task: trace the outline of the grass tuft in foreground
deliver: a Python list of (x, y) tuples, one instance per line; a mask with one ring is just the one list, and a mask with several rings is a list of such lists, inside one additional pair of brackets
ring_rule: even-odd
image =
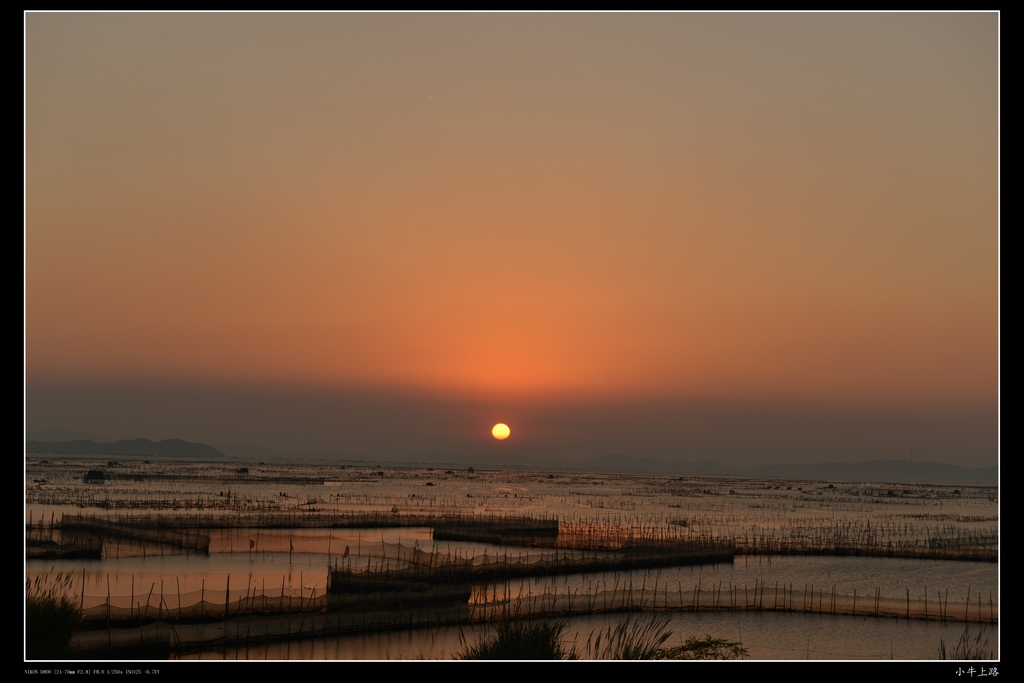
[(969, 627), (966, 627), (952, 653), (947, 653), (944, 640), (940, 639), (939, 656), (940, 660), (992, 660), (996, 659), (993, 652), (989, 647), (989, 642), (987, 637), (982, 641), (985, 630), (984, 626), (980, 629), (976, 637), (972, 639), (969, 632)]
[(26, 649), (25, 655), (28, 660), (49, 659), (63, 659), (72, 658), (75, 654), (70, 644), (72, 637), (81, 625), (82, 617), (79, 607), (71, 596), (71, 574), (58, 573), (54, 580), (37, 578), (32, 582), (26, 581), (25, 634)]
[(658, 659), (664, 643), (671, 637), (672, 632), (668, 627), (671, 617), (656, 616), (648, 619), (640, 617), (624, 619), (614, 626), (610, 626), (605, 630), (597, 632), (596, 637), (592, 634), (587, 643), (587, 658), (603, 660), (643, 660)]
[(535, 621), (503, 621), (498, 623), (495, 635), (472, 647), (466, 647), (456, 658), (464, 660), (529, 660), (578, 659), (575, 649), (566, 650), (562, 643), (562, 636), (568, 624), (564, 621), (551, 622)]
[(694, 660), (724, 660), (741, 659), (747, 655), (746, 649), (739, 643), (713, 638), (708, 633), (703, 640), (693, 637), (687, 639), (684, 645), (660, 650), (657, 654), (656, 659)]
[[(743, 658), (747, 653), (740, 643), (713, 638), (709, 635), (702, 639), (690, 638), (683, 645), (667, 648), (663, 646), (673, 633), (669, 626), (672, 618), (665, 616), (627, 617), (616, 624), (591, 634), (587, 641), (585, 658), (593, 660), (715, 660)], [(455, 657), (465, 660), (515, 660), (580, 659), (575, 647), (567, 649), (562, 641), (568, 625), (566, 621), (509, 621), (499, 622), (494, 636), (482, 640), (475, 646), (469, 647), (461, 637), (465, 649)]]

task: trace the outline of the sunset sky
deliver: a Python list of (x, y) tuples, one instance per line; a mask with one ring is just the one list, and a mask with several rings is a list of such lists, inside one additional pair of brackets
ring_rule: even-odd
[[(29, 13), (25, 17), (25, 430), (76, 429), (115, 438), (172, 438), (386, 458), (517, 454), (544, 459), (598, 457), (610, 454), (744, 464), (910, 458), (982, 467), (997, 464), (999, 365), (999, 15), (994, 13), (358, 14)], [(500, 443), (489, 435), (494, 422), (507, 422), (513, 435)]]

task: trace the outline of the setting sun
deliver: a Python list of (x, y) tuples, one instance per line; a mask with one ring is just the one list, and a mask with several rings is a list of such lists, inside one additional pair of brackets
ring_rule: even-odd
[(502, 423), (498, 423), (493, 427), (491, 432), (494, 437), (499, 440), (503, 440), (507, 438), (510, 434), (510, 428), (506, 424)]

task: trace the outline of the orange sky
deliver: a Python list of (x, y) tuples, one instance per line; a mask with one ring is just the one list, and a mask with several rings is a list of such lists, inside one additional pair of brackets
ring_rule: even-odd
[[(792, 402), (876, 410), (996, 410), (998, 382), (998, 14), (917, 14), (111, 14), (29, 13), (26, 17), (26, 383), (102, 381), (304, 387), (312, 390), (409, 392), (491, 404), (591, 400)], [(76, 420), (40, 409), (27, 412), (28, 428), (58, 428)]]

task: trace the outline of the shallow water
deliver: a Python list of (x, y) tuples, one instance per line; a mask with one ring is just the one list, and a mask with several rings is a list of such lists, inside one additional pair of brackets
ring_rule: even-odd
[[(671, 613), (670, 629), (673, 634), (663, 647), (682, 646), (688, 637), (702, 638), (706, 635), (742, 644), (746, 651), (745, 660), (933, 660), (938, 658), (941, 641), (949, 652), (964, 633), (965, 626), (913, 620), (816, 615), (760, 613)], [(494, 630), (486, 624), (339, 637), (315, 638), (284, 642), (262, 643), (183, 655), (179, 659), (223, 660), (246, 659), (287, 660), (336, 660), (455, 659), (467, 644), (474, 645)], [(581, 658), (587, 658), (588, 638), (592, 643), (596, 634), (628, 617), (624, 614), (596, 617), (582, 617), (569, 620), (564, 642), (575, 647)], [(997, 638), (993, 627), (972, 625), (966, 628), (972, 639), (981, 631), (983, 643), (988, 638), (989, 650), (998, 658)]]
[[(778, 537), (834, 531), (893, 539), (997, 537), (998, 499), (995, 489), (922, 486), (894, 489), (884, 484), (838, 484), (737, 480), (517, 472), (447, 473), (436, 469), (312, 466), (251, 466), (252, 473), (269, 479), (261, 482), (237, 474), (237, 464), (160, 463), (160, 472), (185, 478), (171, 481), (118, 479), (102, 485), (83, 485), (78, 471), (104, 464), (72, 459), (31, 464), (29, 478), (46, 475), (47, 485), (27, 484), (26, 517), (49, 521), (62, 513), (106, 515), (159, 513), (172, 515), (278, 513), (302, 516), (306, 510), (418, 513), (536, 514), (588, 527), (615, 526), (718, 535), (765, 533)], [(534, 578), (475, 585), (473, 601), (550, 593), (564, 596), (621, 590), (629, 585), (644, 596), (645, 605), (667, 603), (658, 596), (787, 587), (797, 612), (675, 612), (673, 618), (674, 638), (709, 635), (741, 642), (754, 659), (935, 659), (942, 639), (950, 649), (963, 634), (963, 625), (917, 620), (803, 613), (800, 609), (828, 602), (830, 594), (899, 600), (962, 603), (999, 605), (998, 563), (868, 557), (740, 556), (731, 564)], [(165, 547), (126, 542), (105, 545), (103, 560), (26, 561), (26, 580), (70, 573), (76, 598), (87, 608), (108, 604), (152, 605), (161, 610), (244, 595), (292, 596), (306, 600), (325, 594), (329, 562), (357, 568), (387, 564), (381, 544), (468, 556), (541, 552), (479, 544), (432, 541), (428, 527), (376, 529), (212, 529), (209, 555), (182, 554)], [(329, 659), (447, 658), (458, 651), (489, 628), (483, 624), (466, 626), (292, 641), (193, 654), (188, 658)], [(570, 634), (581, 647), (592, 633), (620, 620), (621, 615), (573, 617)], [(157, 466), (128, 461), (121, 466), (143, 474)], [(988, 625), (985, 633), (996, 650), (999, 626)]]

